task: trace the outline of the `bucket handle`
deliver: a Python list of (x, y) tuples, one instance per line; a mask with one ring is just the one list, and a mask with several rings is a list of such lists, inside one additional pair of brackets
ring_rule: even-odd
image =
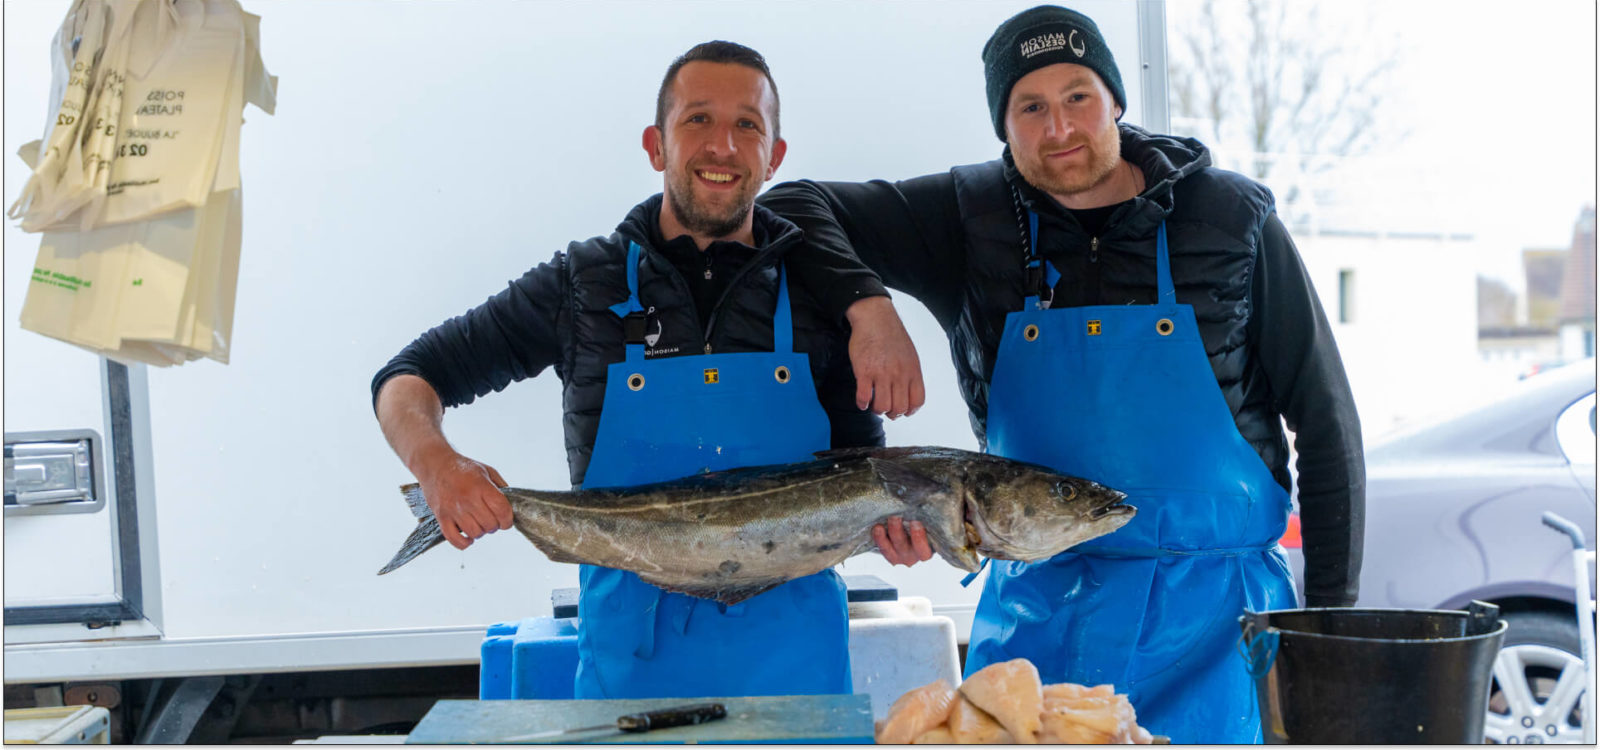
[(1270, 670), (1277, 656), (1280, 640), (1280, 630), (1269, 626), (1258, 632), (1255, 622), (1246, 622), (1240, 639), (1235, 646), (1244, 660), (1248, 673), (1255, 678), (1264, 677)]

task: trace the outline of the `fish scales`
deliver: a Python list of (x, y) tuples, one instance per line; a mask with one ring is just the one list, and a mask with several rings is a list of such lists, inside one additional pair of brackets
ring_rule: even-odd
[[(589, 491), (590, 497), (561, 497), (548, 502), (538, 493), (507, 492), (525, 501), (512, 503), (518, 529), (551, 558), (579, 561), (607, 560), (609, 566), (636, 571), (645, 580), (667, 589), (696, 593), (708, 590), (727, 596), (743, 595), (831, 567), (871, 544), (870, 526), (893, 515), (913, 513), (906, 503), (890, 496), (867, 472), (829, 468), (823, 471), (789, 472), (736, 486), (671, 488), (647, 494)], [(840, 529), (856, 528), (854, 536), (841, 538)]]
[[(875, 547), (870, 529), (894, 516), (924, 524), (932, 549), (950, 564), (969, 571), (978, 569), (979, 554), (1005, 559), (1040, 560), (1080, 542), (1120, 528), (1135, 512), (1122, 493), (1083, 479), (1057, 474), (1044, 467), (956, 449), (911, 447), (855, 449), (825, 452), (816, 461), (713, 472), (650, 485), (570, 491), (503, 489), (512, 507), (516, 528), (552, 561), (590, 564), (633, 571), (660, 588), (733, 604), (785, 582), (824, 570)], [(402, 488), (420, 524), (382, 573), (387, 573), (444, 540), (416, 484)]]

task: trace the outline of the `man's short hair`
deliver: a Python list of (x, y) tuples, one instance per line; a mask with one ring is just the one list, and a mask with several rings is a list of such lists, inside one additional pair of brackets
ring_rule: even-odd
[(777, 88), (764, 57), (754, 49), (732, 42), (718, 40), (700, 43), (673, 61), (667, 70), (658, 92), (655, 125), (664, 130), (666, 113), (670, 106), (670, 90), (677, 74), (684, 65), (698, 61), (741, 65), (759, 71), (766, 77), (773, 94), (772, 130), (774, 141), (779, 138), (779, 100)]

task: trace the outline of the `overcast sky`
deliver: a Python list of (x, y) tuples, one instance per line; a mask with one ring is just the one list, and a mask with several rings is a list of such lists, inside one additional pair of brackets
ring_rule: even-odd
[(1358, 4), (1373, 9), (1373, 20), (1385, 17), (1404, 31), (1405, 56), (1401, 72), (1404, 96), (1394, 103), (1395, 117), (1413, 126), (1413, 134), (1402, 150), (1416, 159), (1454, 167), (1447, 171), (1459, 180), (1460, 200), (1476, 206), (1483, 236), (1510, 252), (1489, 260), (1486, 270), (1504, 275), (1520, 247), (1567, 247), (1581, 206), (1596, 202), (1596, 4), (1587, 0), (1532, 0), (1514, 3), (1452, 2), (1445, 0), (1369, 0)]

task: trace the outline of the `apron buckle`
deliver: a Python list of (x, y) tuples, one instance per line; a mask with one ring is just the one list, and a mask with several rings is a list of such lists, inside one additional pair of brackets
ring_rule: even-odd
[(623, 317), (623, 327), (626, 344), (644, 344), (646, 339), (646, 314), (642, 311), (632, 311)]

